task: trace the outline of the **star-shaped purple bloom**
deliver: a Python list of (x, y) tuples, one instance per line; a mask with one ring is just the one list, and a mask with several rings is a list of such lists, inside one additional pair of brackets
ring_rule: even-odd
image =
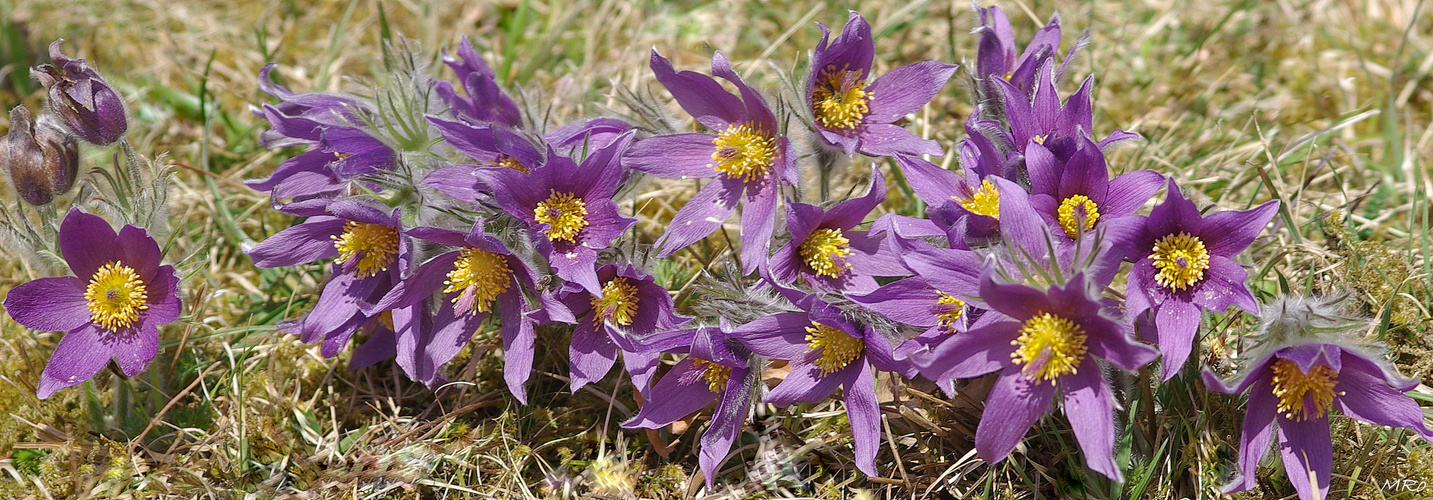
[(771, 277), (789, 285), (801, 277), (813, 288), (823, 291), (867, 292), (876, 288), (875, 276), (904, 276), (910, 274), (892, 253), (882, 237), (871, 235), (866, 230), (854, 230), (885, 198), (885, 182), (878, 168), (871, 171), (871, 185), (866, 195), (839, 203), (827, 210), (814, 205), (787, 202), (787, 219), (791, 240), (777, 250), (770, 258)]
[(640, 351), (656, 353), (666, 352), (688, 354), (655, 384), (647, 401), (633, 418), (621, 425), (627, 428), (659, 429), (698, 411), (715, 401), (711, 424), (701, 436), (699, 462), (708, 487), (712, 485), (716, 471), (725, 460), (732, 445), (739, 435), (758, 382), (748, 364), (749, 351), (724, 328), (702, 327), (697, 329), (678, 330), (647, 338), (635, 348)]
[(814, 52), (805, 94), (818, 134), (827, 144), (842, 149), (849, 155), (857, 151), (871, 156), (918, 155), (941, 155), (944, 151), (937, 141), (921, 139), (895, 123), (926, 105), (954, 74), (958, 66), (935, 61), (926, 61), (896, 68), (869, 83), (875, 49), (870, 24), (858, 13), (850, 10), (847, 24), (836, 38), (830, 40), (830, 30), (823, 24), (817, 23), (824, 34)]
[(657, 243), (657, 258), (663, 258), (704, 238), (719, 228), (736, 208), (739, 199), (744, 198), (741, 229), (741, 258), (745, 273), (753, 272), (765, 261), (774, 229), (780, 186), (794, 184), (796, 177), (794, 157), (787, 137), (777, 135), (779, 130), (775, 117), (760, 94), (743, 82), (720, 52), (713, 55), (712, 73), (737, 87), (740, 97), (729, 93), (712, 77), (691, 71), (676, 71), (670, 61), (653, 50), (650, 65), (658, 80), (687, 112), (715, 134), (692, 133), (651, 137), (635, 143), (623, 160), (633, 169), (655, 176), (669, 178), (713, 178), (679, 210)]
[(467, 37), (463, 36), (457, 48), (457, 58), (451, 57), (445, 50), (441, 53), (443, 62), (454, 71), (467, 96), (460, 96), (450, 82), (438, 80), (432, 85), (439, 98), (449, 105), (454, 115), (474, 123), (494, 123), (507, 127), (517, 127), (521, 125), (521, 114), (516, 104), (498, 85), (495, 73), (472, 46)]
[(1404, 393), (1415, 388), (1419, 382), (1399, 375), (1390, 364), (1358, 350), (1332, 344), (1304, 343), (1276, 350), (1261, 357), (1229, 384), (1224, 384), (1210, 371), (1203, 371), (1205, 386), (1227, 394), (1248, 393), (1248, 403), (1241, 435), (1238, 462), (1239, 477), (1225, 487), (1225, 493), (1250, 490), (1256, 486), (1256, 469), (1277, 427), (1279, 450), (1287, 477), (1303, 500), (1327, 498), (1332, 467), (1332, 445), (1329, 428), (1329, 409), (1338, 409), (1343, 415), (1372, 424), (1408, 428), (1427, 440), (1433, 440), (1433, 431), (1426, 426), (1424, 413), (1417, 403)]
[(1107, 306), (1093, 296), (1083, 274), (1075, 274), (1068, 283), (1041, 290), (1023, 285), (997, 283), (987, 273), (981, 282), (980, 295), (996, 314), (987, 313), (969, 331), (953, 334), (927, 352), (912, 353), (910, 358), (924, 376), (947, 388), (953, 379), (971, 378), (999, 371), (976, 433), (976, 447), (981, 458), (995, 464), (1009, 455), (1035, 422), (1049, 411), (1058, 391), (1063, 394), (1064, 409), (1087, 461), (1092, 469), (1116, 481), (1123, 481), (1122, 473), (1113, 456), (1116, 435), (1113, 420), (1114, 397), (1096, 359), (1132, 371), (1156, 359), (1158, 352), (1130, 338), (1128, 326), (1108, 317)]
[[(1062, 104), (1054, 83), (1054, 70), (1047, 65), (1040, 70), (1038, 83), (1032, 95), (1003, 80), (996, 80), (995, 86), (1001, 94), (1004, 105), (1003, 113), (1010, 128), (990, 139), (1004, 144), (1012, 151), (1024, 151), (1030, 143), (1043, 145), (1060, 158), (1068, 158), (1079, 145), (1080, 138), (1093, 138), (1093, 114), (1091, 100), (1093, 76), (1086, 78), (1081, 87)], [(1118, 142), (1136, 139), (1140, 135), (1122, 130), (1116, 130), (1096, 143), (1099, 148), (1104, 149)]]
[(660, 352), (636, 352), (618, 347), (630, 336), (643, 337), (676, 329), (691, 319), (675, 314), (672, 297), (653, 277), (629, 265), (608, 264), (596, 269), (597, 279), (603, 283), (601, 295), (594, 295), (575, 283), (567, 283), (556, 294), (578, 320), (569, 348), (571, 388), (576, 391), (585, 385), (599, 381), (608, 373), (621, 352), (623, 363), (635, 387), (645, 396), (649, 396), (650, 381), (656, 370)]
[(104, 219), (72, 208), (61, 224), (58, 236), (61, 253), (75, 276), (41, 278), (13, 287), (4, 299), (3, 306), (17, 323), (36, 330), (68, 332), (59, 342), (37, 385), (38, 398), (45, 399), (60, 389), (77, 385), (94, 376), (113, 359), (123, 374), (132, 376), (142, 372), (155, 357), (158, 347), (158, 326), (176, 320), (181, 310), (178, 288), (179, 279), (171, 265), (160, 265), (162, 255), (158, 243), (142, 228), (126, 224), (117, 234)]
[(526, 174), (543, 166), (546, 160), (544, 153), (539, 146), (515, 130), (506, 127), (446, 120), (430, 116), (428, 120), (454, 149), (473, 159), (477, 163), (453, 165), (435, 170), (424, 177), (424, 183), (459, 200), (471, 203), (485, 198), (490, 189), (483, 181), (485, 176), (478, 172), (485, 169), (510, 169)]
[(494, 201), (504, 210), (528, 226), (540, 252), (547, 256), (549, 263), (559, 278), (579, 284), (592, 293), (600, 295), (602, 285), (594, 272), (598, 253), (635, 223), (635, 219), (623, 216), (613, 198), (627, 170), (620, 158), (633, 137), (630, 132), (605, 147), (591, 152), (580, 164), (549, 150), (546, 164), (528, 174), (512, 169), (484, 169), (479, 172), (482, 181), (491, 188)]
[(1153, 209), (1148, 217), (1137, 216), (1119, 221), (1110, 221), (1111, 225), (1133, 225), (1128, 237), (1115, 243), (1117, 250), (1135, 263), (1129, 274), (1126, 307), (1126, 316), (1135, 321), (1148, 310), (1152, 315), (1155, 340), (1164, 356), (1163, 379), (1169, 380), (1182, 368), (1191, 350), (1200, 321), (1202, 310), (1225, 311), (1231, 304), (1251, 313), (1258, 313), (1258, 304), (1246, 286), (1247, 272), (1233, 258), (1249, 246), (1278, 210), (1278, 200), (1271, 201), (1246, 211), (1225, 211), (1203, 216), (1194, 203), (1183, 196), (1174, 179), (1169, 179), (1166, 200)]
[[(988, 85), (995, 80), (1007, 81), (1028, 94), (1034, 90), (1037, 70), (1047, 64), (1052, 64), (1057, 56), (1062, 36), (1059, 15), (1054, 15), (1046, 26), (1039, 29), (1017, 58), (1013, 32), (1008, 16), (998, 6), (986, 8), (975, 7), (982, 23), (973, 31), (979, 38), (975, 76), (980, 84)], [(1064, 74), (1072, 57), (1087, 40), (1088, 34), (1075, 43), (1075, 49), (1070, 51), (1061, 62), (1056, 77)]]
[(1111, 180), (1103, 152), (1088, 138), (1080, 137), (1080, 147), (1063, 163), (1041, 144), (1032, 143), (1027, 146), (1025, 155), (1032, 191), (1030, 203), (1063, 244), (1071, 242), (1080, 234), (1099, 229), (1119, 231), (1131, 229), (1131, 224), (1111, 226), (1099, 223), (1134, 214), (1163, 184), (1164, 176), (1148, 169), (1125, 173)]

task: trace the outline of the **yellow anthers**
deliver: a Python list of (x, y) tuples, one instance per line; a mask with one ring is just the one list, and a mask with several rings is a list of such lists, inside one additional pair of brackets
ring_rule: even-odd
[(639, 297), (637, 288), (626, 277), (613, 277), (602, 286), (602, 297), (598, 298), (594, 295), (590, 299), (594, 314), (594, 321), (600, 324), (606, 320), (618, 325), (627, 326), (632, 324), (633, 318), (637, 311)]
[(830, 228), (821, 228), (813, 232), (798, 248), (798, 253), (803, 260), (816, 274), (832, 278), (837, 278), (847, 269), (851, 268), (850, 264), (846, 262), (846, 258), (852, 253), (849, 239), (845, 237), (840, 229)]
[(998, 220), (1000, 218), (999, 213), (999, 192), (996, 187), (989, 179), (982, 181), (979, 190), (968, 200), (959, 200), (958, 198), (952, 197), (961, 203), (959, 205), (974, 214), (988, 216)]
[(719, 393), (726, 387), (731, 375), (731, 367), (706, 360), (693, 358), (694, 362), (691, 368), (692, 371), (701, 370), (702, 372), (701, 376), (705, 379), (709, 390), (714, 393)]
[(344, 264), (358, 258), (354, 267), (355, 276), (359, 278), (368, 278), (388, 269), (396, 260), (399, 248), (399, 234), (396, 228), (385, 225), (347, 221), (341, 235), (331, 237), (339, 253), (337, 263)]
[(451, 301), (455, 304), (468, 304), (463, 310), (456, 312), (460, 315), (470, 311), (474, 314), (492, 311), (491, 305), (497, 297), (511, 287), (513, 282), (507, 260), (503, 255), (475, 248), (461, 250), (453, 269), (447, 273), (445, 293), (459, 292)]
[(939, 325), (948, 329), (957, 321), (962, 317), (965, 302), (942, 291), (936, 291), (939, 295), (936, 305), (941, 312), (936, 313), (939, 323)]
[(714, 151), (712, 155), (714, 169), (732, 179), (740, 179), (747, 182), (766, 175), (773, 165), (776, 153), (776, 140), (749, 123), (732, 124), (725, 130), (719, 133), (713, 141)]
[(574, 197), (573, 193), (561, 192), (551, 189), (549, 198), (537, 204), (534, 213), (534, 217), (537, 222), (550, 224), (550, 228), (545, 232), (552, 241), (562, 241), (575, 242), (576, 236), (590, 223), (586, 220), (587, 212), (585, 201)]
[(1066, 198), (1057, 209), (1058, 222), (1070, 238), (1076, 238), (1079, 233), (1091, 231), (1100, 217), (1097, 204), (1086, 196), (1077, 194)]
[(1065, 318), (1045, 312), (1032, 317), (1024, 322), (1019, 330), (1020, 336), (1011, 343), (1019, 348), (1011, 355), (1015, 363), (1024, 365), (1022, 372), (1027, 379), (1036, 383), (1044, 381), (1052, 381), (1063, 375), (1075, 374), (1086, 353), (1086, 334), (1082, 327)]
[(490, 162), (490, 166), (508, 168), (518, 171), (524, 174), (530, 174), (530, 170), (514, 157), (504, 154), (502, 154), (496, 159)]
[(815, 119), (828, 129), (839, 130), (848, 130), (860, 125), (869, 111), (869, 101), (873, 99), (873, 94), (867, 91), (864, 71), (839, 70), (833, 65), (829, 65), (822, 72), (815, 82), (812, 99), (812, 109)]
[(1152, 252), (1153, 265), (1158, 271), (1154, 278), (1158, 284), (1177, 292), (1189, 287), (1203, 279), (1204, 273), (1209, 267), (1210, 260), (1208, 252), (1202, 240), (1185, 232), (1180, 232), (1176, 234), (1169, 234), (1157, 240)]
[(110, 331), (133, 326), (138, 320), (139, 311), (148, 309), (148, 298), (146, 286), (134, 269), (115, 261), (110, 261), (99, 268), (92, 276), (88, 284), (84, 295), (93, 322)]
[(1303, 372), (1296, 363), (1285, 359), (1279, 359), (1273, 364), (1272, 393), (1279, 398), (1278, 411), (1291, 420), (1300, 421), (1320, 418), (1326, 415), (1335, 395), (1344, 394), (1334, 390), (1337, 384), (1337, 372), (1327, 366), (1316, 365), (1307, 373)]
[(1049, 134), (1040, 134), (1042, 135), (1037, 135), (1031, 138), (1032, 141), (1038, 144), (1044, 145), (1045, 142), (1048, 138)]
[(820, 357), (815, 360), (814, 364), (820, 368), (822, 377), (845, 367), (862, 355), (864, 348), (864, 340), (852, 337), (839, 329), (813, 321), (811, 326), (805, 327), (807, 344), (812, 351), (821, 350)]

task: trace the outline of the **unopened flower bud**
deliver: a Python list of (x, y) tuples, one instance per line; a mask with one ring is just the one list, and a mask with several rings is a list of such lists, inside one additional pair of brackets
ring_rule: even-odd
[(35, 139), (43, 154), (45, 167), (48, 172), (56, 195), (65, 193), (74, 185), (79, 168), (79, 150), (77, 137), (66, 129), (54, 114), (42, 114), (35, 122)]
[(20, 198), (34, 205), (43, 205), (52, 201), (54, 194), (53, 185), (46, 169), (44, 154), (34, 136), (34, 125), (31, 113), (23, 104), (10, 111), (10, 130), (0, 143), (0, 163), (7, 166), (12, 185)]
[(61, 117), (65, 125), (83, 140), (99, 145), (106, 145), (117, 141), (128, 129), (123, 100), (110, 84), (101, 77), (99, 73), (88, 67), (84, 59), (69, 59), (60, 50), (61, 38), (49, 45), (49, 54), (55, 65), (41, 65), (32, 69), (31, 74), (46, 88), (50, 107)]

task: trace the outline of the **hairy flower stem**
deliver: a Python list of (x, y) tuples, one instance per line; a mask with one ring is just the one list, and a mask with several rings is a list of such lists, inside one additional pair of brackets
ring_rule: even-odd
[(817, 150), (816, 156), (818, 164), (820, 195), (822, 201), (830, 200), (830, 185), (831, 177), (839, 160), (839, 156), (837, 151), (822, 147)]

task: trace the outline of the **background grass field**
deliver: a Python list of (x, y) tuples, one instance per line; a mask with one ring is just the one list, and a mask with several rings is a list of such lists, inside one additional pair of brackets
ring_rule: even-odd
[[(296, 91), (357, 90), (381, 68), (384, 39), (415, 38), (437, 72), (437, 51), (468, 35), (540, 127), (629, 110), (617, 96), (628, 92), (677, 110), (646, 68), (648, 50), (656, 46), (680, 68), (705, 71), (713, 49), (725, 52), (744, 75), (773, 92), (790, 92), (820, 34), (815, 21), (839, 28), (852, 4), (801, 1), (657, 2), (650, 1), (458, 2), (411, 0), (333, 2), (0, 0), (0, 104), (40, 106), (43, 96), (26, 68), (46, 61), (44, 45), (61, 36), (68, 54), (88, 59), (128, 97), (135, 148), (174, 166), (166, 257), (184, 276), (184, 318), (162, 331), (160, 356), (146, 374), (125, 382), (109, 374), (40, 402), (33, 387), (60, 334), (31, 331), (0, 317), (0, 458), (0, 498), (72, 498), (305, 497), (309, 498), (684, 497), (698, 495), (906, 498), (1033, 497), (1170, 498), (1211, 496), (1230, 474), (1242, 413), (1238, 399), (1206, 394), (1191, 375), (1149, 391), (1143, 379), (1122, 380), (1132, 403), (1116, 417), (1128, 428), (1118, 449), (1136, 464), (1122, 486), (1084, 470), (1071, 436), (1054, 416), (1011, 459), (992, 467), (973, 457), (971, 440), (980, 412), (979, 388), (950, 401), (921, 382), (895, 388), (883, 403), (887, 437), (877, 461), (887, 477), (867, 479), (854, 471), (840, 402), (760, 410), (719, 490), (702, 490), (692, 450), (702, 420), (651, 434), (617, 428), (636, 408), (630, 384), (615, 378), (577, 394), (566, 391), (566, 349), (558, 329), (542, 331), (529, 406), (519, 406), (503, 389), (495, 332), (482, 332), (450, 368), (457, 386), (437, 396), (387, 363), (355, 372), (273, 327), (313, 305), (323, 268), (257, 270), (240, 250), (293, 222), (240, 182), (267, 174), (295, 150), (264, 151), (256, 140), (266, 125), (247, 110), (270, 99), (256, 90), (257, 72), (266, 61), (278, 62), (280, 82)], [(1433, 7), (1417, 0), (1128, 1), (1003, 2), (1021, 44), (1057, 10), (1064, 19), (1066, 49), (1084, 29), (1092, 35), (1067, 80), (1096, 74), (1095, 128), (1137, 130), (1149, 140), (1110, 157), (1115, 172), (1149, 168), (1177, 177), (1198, 202), (1240, 209), (1273, 197), (1285, 202), (1277, 237), (1249, 254), (1255, 292), (1342, 294), (1370, 320), (1368, 334), (1387, 344), (1404, 373), (1428, 381), (1433, 367), (1433, 262), (1429, 261), (1433, 144)], [(1410, 434), (1335, 418), (1335, 494), (1360, 498), (1433, 497), (1433, 449)], [(976, 18), (968, 3), (876, 1), (855, 5), (872, 22), (877, 38), (877, 72), (924, 59), (972, 61)], [(910, 125), (917, 133), (950, 144), (962, 137), (971, 94), (963, 70)], [(1203, 356), (1218, 369), (1227, 369), (1253, 319), (1235, 313), (1207, 317)], [(676, 182), (650, 184), (639, 229), (649, 243), (692, 188)], [(1261, 470), (1260, 488), (1239, 498), (1281, 498), (1294, 492), (1275, 465)], [(678, 289), (707, 262), (690, 256), (656, 270), (662, 282)], [(0, 257), (0, 291), (42, 275), (11, 256)], [(84, 169), (114, 169), (115, 151), (86, 148)], [(896, 185), (883, 210), (910, 211), (909, 198)], [(834, 183), (845, 191), (864, 169), (857, 158)], [(1433, 402), (1433, 390), (1420, 386), (1415, 397)], [(0, 196), (14, 207), (9, 187)]]

